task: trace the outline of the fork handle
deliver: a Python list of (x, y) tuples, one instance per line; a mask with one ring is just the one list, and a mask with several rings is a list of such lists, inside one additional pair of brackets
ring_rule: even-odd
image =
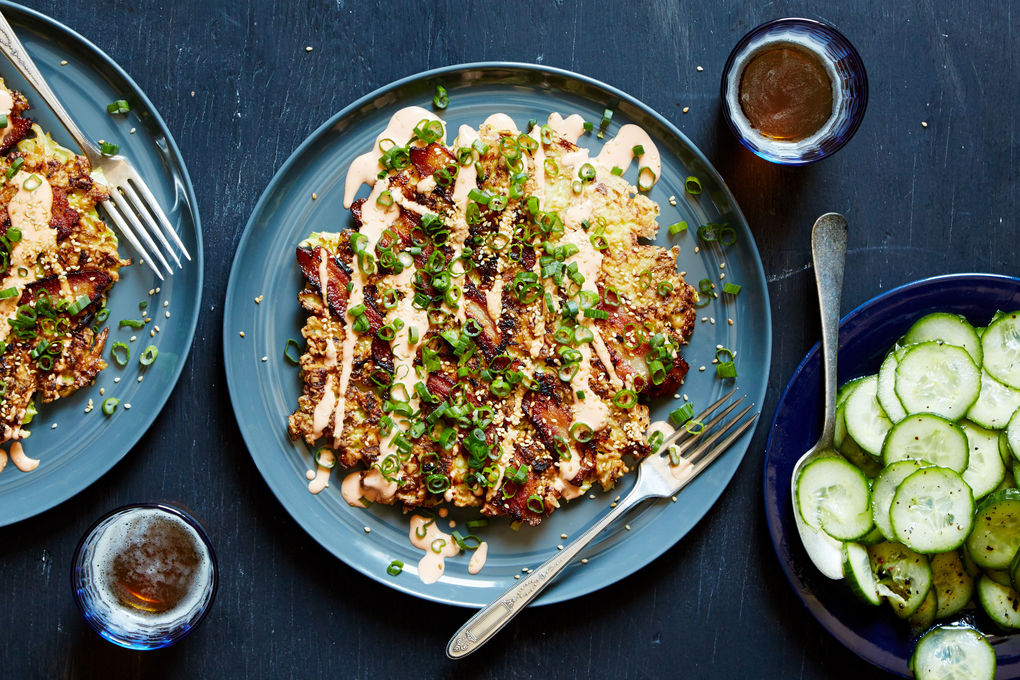
[(638, 503), (646, 499), (647, 495), (633, 492), (616, 503), (616, 507), (599, 519), (576, 539), (509, 589), (493, 602), (479, 611), (461, 627), (448, 643), (447, 654), (450, 659), (458, 659), (467, 656), (482, 646), (514, 618), (550, 584), (563, 569), (609, 525)]
[(99, 149), (88, 139), (74, 122), (50, 88), (4, 16), (0, 12), (0, 49), (27, 81), (49, 108), (54, 112), (58, 119), (82, 150), (93, 162), (100, 154)]

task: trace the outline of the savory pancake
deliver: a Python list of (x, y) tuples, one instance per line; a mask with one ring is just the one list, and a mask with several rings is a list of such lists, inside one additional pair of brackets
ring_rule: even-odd
[(0, 290), (0, 428), (0, 443), (29, 436), (24, 427), (35, 412), (34, 396), (38, 393), (44, 404), (66, 396), (89, 383), (107, 365), (101, 357), (108, 331), (99, 332), (90, 325), (124, 264), (117, 253), (117, 239), (97, 214), (95, 205), (109, 196), (105, 186), (93, 178), (89, 160), (57, 145), (48, 135), (22, 115), (29, 107), (24, 95), (7, 89), (0, 79)]
[[(530, 134), (519, 134), (506, 117), (492, 117), (476, 131), (464, 125), (449, 148), (443, 123), (420, 108), (397, 113), (376, 149), (351, 165), (374, 185), (370, 197), (352, 203), (354, 229), (313, 234), (296, 248), (305, 283), (298, 300), (308, 315), (302, 333), (307, 344), (301, 360), (303, 393), (289, 421), (290, 436), (313, 445), (322, 439), (316, 462), (350, 468), (361, 463), (366, 470), (349, 475), (342, 488), (348, 503), (399, 503), (408, 508), (449, 502), (536, 525), (565, 499), (581, 496), (596, 482), (605, 490), (630, 469), (626, 460), (649, 454), (647, 398), (674, 393), (689, 368), (680, 353), (694, 329), (696, 291), (676, 272), (676, 251), (644, 243), (658, 232), (658, 206), (628, 181), (606, 151), (592, 159), (564, 125), (534, 126)], [(643, 132), (644, 145), (626, 146), (626, 162), (637, 156), (645, 186), (658, 174), (658, 154)], [(415, 127), (400, 138), (398, 123), (403, 112)], [(554, 114), (549, 123), (568, 123)]]

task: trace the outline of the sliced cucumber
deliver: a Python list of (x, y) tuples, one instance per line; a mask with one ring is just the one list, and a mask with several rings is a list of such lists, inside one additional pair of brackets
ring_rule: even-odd
[(857, 540), (857, 542), (864, 546), (874, 545), (885, 541), (886, 539), (879, 528), (875, 525), (870, 532)]
[(887, 542), (868, 548), (872, 570), (876, 577), (879, 594), (886, 597), (899, 617), (905, 619), (911, 617), (922, 605), (932, 584), (932, 571), (927, 557), (919, 554), (899, 543)]
[(928, 629), (934, 623), (938, 606), (936, 593), (933, 586), (928, 592), (920, 608), (912, 615), (908, 618), (908, 622), (912, 631), (917, 634)]
[(930, 341), (940, 340), (944, 343), (964, 348), (979, 367), (982, 363), (982, 348), (980, 339), (974, 327), (962, 316), (949, 313), (933, 313), (919, 319), (907, 332), (902, 340), (903, 344), (914, 344)]
[(1011, 467), (1014, 461), (1014, 457), (1011, 452), (1009, 446), (1006, 434), (1005, 432), (1000, 432), (998, 439), (998, 448), (1000, 457), (1007, 469)]
[(882, 453), (883, 463), (887, 466), (900, 460), (916, 460), (951, 469), (961, 473), (966, 469), (969, 455), (967, 437), (963, 430), (950, 421), (932, 413), (921, 413), (908, 415), (890, 429), (885, 440)]
[(990, 324), (981, 338), (985, 367), (989, 374), (1000, 382), (1015, 389), (1020, 389), (1020, 311), (1014, 311), (1005, 314)]
[(1009, 572), (1008, 570), (992, 569), (985, 569), (983, 572), (984, 576), (990, 579), (997, 584), (1008, 587), (1012, 587), (1012, 583)]
[(840, 449), (847, 436), (845, 421), (845, 406), (841, 404), (836, 407), (834, 418), (833, 446), (838, 450)]
[(923, 467), (920, 463), (910, 460), (895, 463), (883, 469), (875, 479), (872, 489), (872, 510), (874, 524), (887, 539), (893, 541), (898, 540), (890, 518), (890, 511), (896, 490), (900, 483), (909, 476)]
[(1016, 589), (1020, 589), (1020, 551), (1018, 551), (1009, 568), (1012, 586)]
[(890, 511), (890, 519), (898, 540), (916, 552), (930, 554), (954, 550), (961, 546), (971, 531), (973, 523), (974, 502), (971, 489), (959, 474), (947, 468), (929, 467), (915, 472), (901, 482), (896, 491)]
[(848, 542), (843, 545), (843, 571), (853, 594), (864, 602), (877, 606), (881, 604), (882, 600), (878, 593), (874, 574), (871, 569), (869, 555), (867, 549), (858, 543)]
[(973, 530), (966, 542), (968, 552), (973, 560), (979, 567), (987, 569), (1007, 569), (1020, 548), (1020, 491), (1014, 489), (996, 492), (987, 498), (978, 506)]
[(862, 379), (863, 378), (855, 378), (848, 381), (838, 388), (837, 392), (836, 403), (837, 408), (844, 403), (849, 396)]
[(933, 575), (933, 583), (932, 588), (937, 596), (937, 608), (936, 617), (941, 619), (954, 615), (965, 607), (973, 595), (974, 579), (967, 573), (959, 551), (950, 551), (929, 557)]
[(1005, 476), (1005, 468), (998, 450), (998, 435), (993, 431), (988, 430), (966, 420), (962, 420), (958, 424), (964, 431), (968, 439), (969, 449), (968, 465), (963, 474), (963, 478), (972, 488), (975, 499), (979, 499), (996, 489)]
[(892, 425), (877, 399), (877, 376), (868, 376), (861, 381), (845, 402), (845, 415), (847, 432), (865, 451), (875, 456), (880, 456), (885, 434)]
[(1020, 461), (1020, 409), (1018, 409), (1009, 420), (1005, 431), (1006, 441), (1010, 451), (1017, 460)]
[(846, 437), (838, 450), (843, 456), (847, 460), (863, 472), (869, 479), (874, 477), (881, 471), (883, 467), (880, 461), (876, 458), (862, 449), (851, 437)]
[(983, 609), (994, 622), (1003, 628), (1009, 630), (1020, 629), (1020, 595), (1011, 587), (1002, 585), (992, 580), (986, 575), (979, 580), (977, 585), (978, 597)]
[(836, 540), (854, 540), (868, 533), (873, 526), (870, 504), (870, 489), (867, 480), (860, 470), (840, 457), (830, 456), (813, 460), (802, 468), (796, 483), (796, 494), (798, 509), (805, 523), (813, 528), (822, 530)]
[(1005, 428), (1011, 417), (1020, 407), (1020, 390), (1014, 389), (1003, 384), (991, 377), (986, 371), (982, 371), (980, 391), (977, 401), (971, 406), (967, 413), (967, 418), (982, 426), (990, 429), (1001, 430)]
[(917, 680), (993, 680), (996, 672), (997, 658), (994, 649), (981, 633), (970, 627), (955, 625), (943, 625), (932, 629), (920, 639), (909, 664)]
[(878, 374), (877, 389), (877, 398), (880, 405), (887, 416), (893, 423), (900, 422), (907, 414), (895, 393), (895, 380), (896, 368), (898, 363), (895, 351), (890, 351), (882, 363)]
[(907, 413), (929, 412), (936, 413), (951, 420), (956, 420), (964, 415), (977, 398), (980, 390), (980, 373), (967, 351), (959, 347), (938, 342), (924, 342), (909, 349), (899, 360), (896, 370), (895, 391)]

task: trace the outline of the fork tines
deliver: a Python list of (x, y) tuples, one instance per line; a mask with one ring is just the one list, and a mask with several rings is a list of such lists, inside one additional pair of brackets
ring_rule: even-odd
[[(688, 473), (690, 478), (694, 477), (731, 446), (733, 442), (754, 425), (759, 413), (755, 413), (748, 419), (741, 421), (754, 407), (753, 403), (749, 405), (716, 429), (715, 429), (746, 397), (741, 396), (707, 422), (703, 420), (710, 416), (736, 393), (736, 387), (693, 418), (689, 423), (704, 423), (701, 427), (692, 431), (686, 427), (682, 427), (664, 441), (660, 448), (661, 452), (666, 453), (671, 445), (676, 445), (677, 449), (674, 455), (679, 457), (679, 465), (689, 468)], [(721, 441), (719, 440), (731, 430), (730, 434)]]
[[(187, 259), (191, 259), (190, 255), (146, 185), (139, 179), (131, 178), (139, 191), (128, 181), (123, 181), (118, 184), (110, 186), (110, 199), (101, 203), (104, 209), (117, 226), (120, 231), (140, 256), (150, 267), (161, 281), (165, 278), (156, 263), (160, 264), (172, 276), (173, 270), (161, 252), (167, 252), (178, 267), (182, 266), (165, 234), (168, 234)], [(153, 241), (152, 235), (159, 239), (162, 249)]]

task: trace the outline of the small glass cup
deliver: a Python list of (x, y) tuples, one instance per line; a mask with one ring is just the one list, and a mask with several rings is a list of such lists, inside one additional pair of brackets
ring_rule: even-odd
[[(217, 588), (217, 563), (211, 543), (198, 521), (181, 509), (161, 503), (142, 503), (125, 506), (112, 511), (98, 520), (80, 541), (72, 561), (71, 580), (75, 602), (89, 626), (104, 638), (122, 647), (138, 650), (158, 649), (175, 643), (200, 624), (213, 602)], [(147, 609), (147, 603), (156, 602), (150, 590), (137, 590), (136, 580), (143, 573), (158, 580), (160, 586), (178, 598), (172, 607), (157, 611), (154, 606)], [(179, 559), (165, 552), (167, 544), (176, 541), (176, 546), (191, 548)], [(125, 586), (122, 575), (129, 580), (130, 587)], [(155, 534), (151, 528), (156, 525), (160, 527)]]
[[(741, 143), (755, 154), (770, 162), (787, 165), (803, 165), (815, 162), (837, 151), (853, 136), (863, 119), (868, 99), (867, 75), (861, 58), (851, 43), (833, 27), (819, 21), (800, 18), (783, 18), (762, 24), (745, 35), (733, 49), (724, 68), (721, 87), (724, 117), (727, 124)], [(771, 139), (755, 131), (742, 110), (737, 96), (744, 67), (757, 52), (778, 42), (796, 43), (809, 49), (822, 59), (833, 78), (835, 89), (834, 114), (817, 133), (798, 141)]]

